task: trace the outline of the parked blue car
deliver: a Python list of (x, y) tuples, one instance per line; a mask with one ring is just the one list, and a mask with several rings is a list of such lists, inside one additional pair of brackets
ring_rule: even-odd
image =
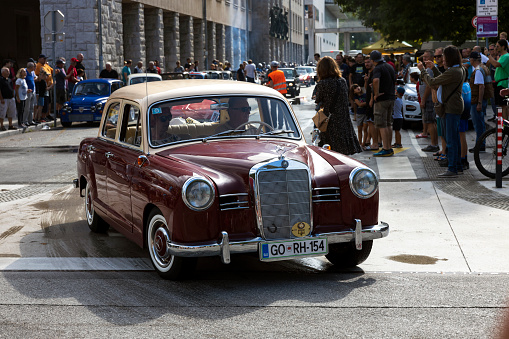
[(75, 85), (69, 101), (64, 104), (60, 112), (60, 119), (63, 127), (70, 127), (73, 122), (100, 122), (102, 118), (103, 108), (104, 104), (110, 95), (112, 93), (123, 86), (123, 82), (115, 79), (93, 79), (81, 81)]

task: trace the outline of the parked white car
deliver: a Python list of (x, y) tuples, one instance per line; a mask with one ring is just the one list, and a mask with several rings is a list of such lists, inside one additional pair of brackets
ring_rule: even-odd
[(162, 77), (158, 74), (152, 73), (136, 73), (128, 76), (128, 78), (127, 85), (131, 85), (148, 82), (157, 81), (162, 81)]
[(420, 73), (419, 69), (416, 67), (410, 67), (407, 78), (405, 79), (405, 83), (404, 87), (405, 89), (405, 93), (402, 98), (403, 104), (403, 115), (406, 122), (417, 122), (422, 121), (421, 109), (418, 100), (418, 96), (416, 88), (416, 85), (410, 82), (410, 74), (415, 72)]

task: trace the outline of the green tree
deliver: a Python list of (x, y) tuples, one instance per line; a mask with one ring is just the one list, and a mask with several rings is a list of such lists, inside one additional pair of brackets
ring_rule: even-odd
[[(400, 40), (411, 41), (450, 40), (458, 46), (468, 39), (475, 39), (476, 33), (471, 24), (471, 20), (476, 14), (476, 1), (460, 0), (437, 1), (433, 0), (416, 2), (405, 0), (334, 0), (337, 4), (341, 6), (344, 12), (352, 12), (367, 26), (373, 28), (389, 40)], [(500, 18), (505, 18), (509, 11), (509, 2), (499, 1), (498, 13)], [(499, 31), (507, 31), (509, 27), (505, 20), (499, 20)]]

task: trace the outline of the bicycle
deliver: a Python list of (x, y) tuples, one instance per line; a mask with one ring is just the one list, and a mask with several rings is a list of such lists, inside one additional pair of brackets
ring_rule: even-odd
[[(474, 150), (474, 158), (475, 164), (480, 172), (484, 175), (490, 178), (495, 178), (496, 174), (497, 156), (497, 126), (484, 132), (476, 143)], [(509, 159), (508, 155), (509, 141), (509, 120), (503, 119), (502, 146), (502, 176), (509, 174)]]

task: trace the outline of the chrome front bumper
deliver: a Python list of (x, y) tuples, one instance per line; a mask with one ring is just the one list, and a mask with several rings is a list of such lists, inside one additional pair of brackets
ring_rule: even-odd
[[(223, 263), (227, 264), (231, 262), (230, 253), (247, 253), (258, 252), (259, 243), (268, 241), (260, 237), (242, 241), (234, 242), (229, 242), (229, 237), (227, 232), (223, 231), (221, 241), (217, 243), (198, 245), (187, 245), (172, 242), (168, 244), (168, 250), (170, 254), (180, 257), (202, 257), (219, 255)], [(356, 224), (355, 229), (346, 231), (329, 233), (315, 234), (306, 238), (326, 237), (329, 244), (340, 243), (354, 242), (358, 250), (362, 249), (362, 242), (385, 237), (389, 234), (389, 226), (386, 222), (381, 222), (377, 225), (369, 226), (363, 228), (360, 220), (356, 219)]]

